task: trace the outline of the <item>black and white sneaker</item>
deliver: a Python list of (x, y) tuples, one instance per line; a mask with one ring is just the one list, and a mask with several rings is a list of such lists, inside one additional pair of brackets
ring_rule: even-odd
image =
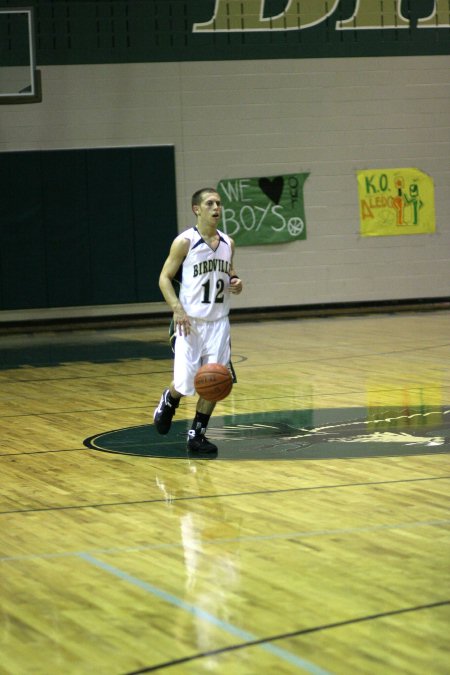
[(212, 443), (208, 440), (204, 434), (200, 433), (196, 433), (195, 430), (190, 430), (188, 433), (187, 448), (190, 452), (207, 453), (218, 453), (218, 447)]
[(158, 405), (154, 412), (154, 423), (158, 432), (163, 435), (167, 434), (171, 428), (172, 419), (179, 404), (179, 401), (169, 397), (169, 389), (165, 389)]

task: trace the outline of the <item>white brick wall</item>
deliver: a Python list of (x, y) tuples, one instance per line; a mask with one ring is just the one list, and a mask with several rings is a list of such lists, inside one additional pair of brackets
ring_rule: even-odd
[[(275, 246), (244, 247), (237, 250), (236, 265), (246, 284), (245, 293), (233, 300), (235, 308), (442, 297), (450, 294), (450, 56), (404, 57), (164, 63), (42, 67), (43, 103), (0, 107), (0, 151), (112, 146), (174, 144), (176, 149), (177, 195), (180, 230), (193, 223), (189, 203), (191, 193), (200, 186), (216, 184), (221, 178), (275, 175), (292, 172), (311, 172), (304, 189), (308, 240)], [(358, 169), (416, 167), (434, 177), (437, 234), (360, 238), (356, 175)]]

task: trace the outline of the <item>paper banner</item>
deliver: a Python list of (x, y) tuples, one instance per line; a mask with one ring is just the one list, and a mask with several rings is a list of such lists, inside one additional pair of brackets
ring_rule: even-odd
[(222, 179), (217, 188), (222, 200), (223, 207), (222, 212), (221, 229), (235, 240), (236, 245), (243, 246), (284, 243), (306, 238), (306, 225), (304, 207), (303, 186), (310, 173), (298, 173), (272, 177)]
[(409, 234), (435, 233), (434, 185), (431, 177), (415, 168), (401, 168), (399, 169), (378, 169), (358, 172), (358, 185), (360, 216), (360, 231), (362, 236), (379, 236)]

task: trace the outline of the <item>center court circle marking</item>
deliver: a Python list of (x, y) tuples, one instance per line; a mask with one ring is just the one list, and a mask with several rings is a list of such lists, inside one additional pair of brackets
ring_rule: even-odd
[[(203, 456), (209, 459), (242, 460), (281, 460), (334, 459), (410, 455), (437, 454), (450, 452), (450, 408), (438, 406), (422, 408), (407, 409), (387, 407), (374, 409), (360, 408), (308, 410), (287, 410), (223, 416), (214, 416), (206, 434), (219, 447), (218, 454)], [(186, 437), (191, 420), (173, 422), (171, 430), (167, 436), (158, 435), (153, 424), (142, 425), (113, 430), (89, 437), (83, 442), (88, 449), (127, 455), (168, 458), (187, 458)], [(192, 452), (190, 458), (199, 457)]]

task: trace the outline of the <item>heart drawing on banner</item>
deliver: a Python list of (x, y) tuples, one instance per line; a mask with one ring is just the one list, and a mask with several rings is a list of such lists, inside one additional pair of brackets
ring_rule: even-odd
[(279, 203), (283, 190), (284, 184), (284, 180), (282, 176), (279, 176), (272, 179), (267, 178), (263, 178), (259, 179), (258, 183), (263, 193), (267, 195), (275, 204)]

